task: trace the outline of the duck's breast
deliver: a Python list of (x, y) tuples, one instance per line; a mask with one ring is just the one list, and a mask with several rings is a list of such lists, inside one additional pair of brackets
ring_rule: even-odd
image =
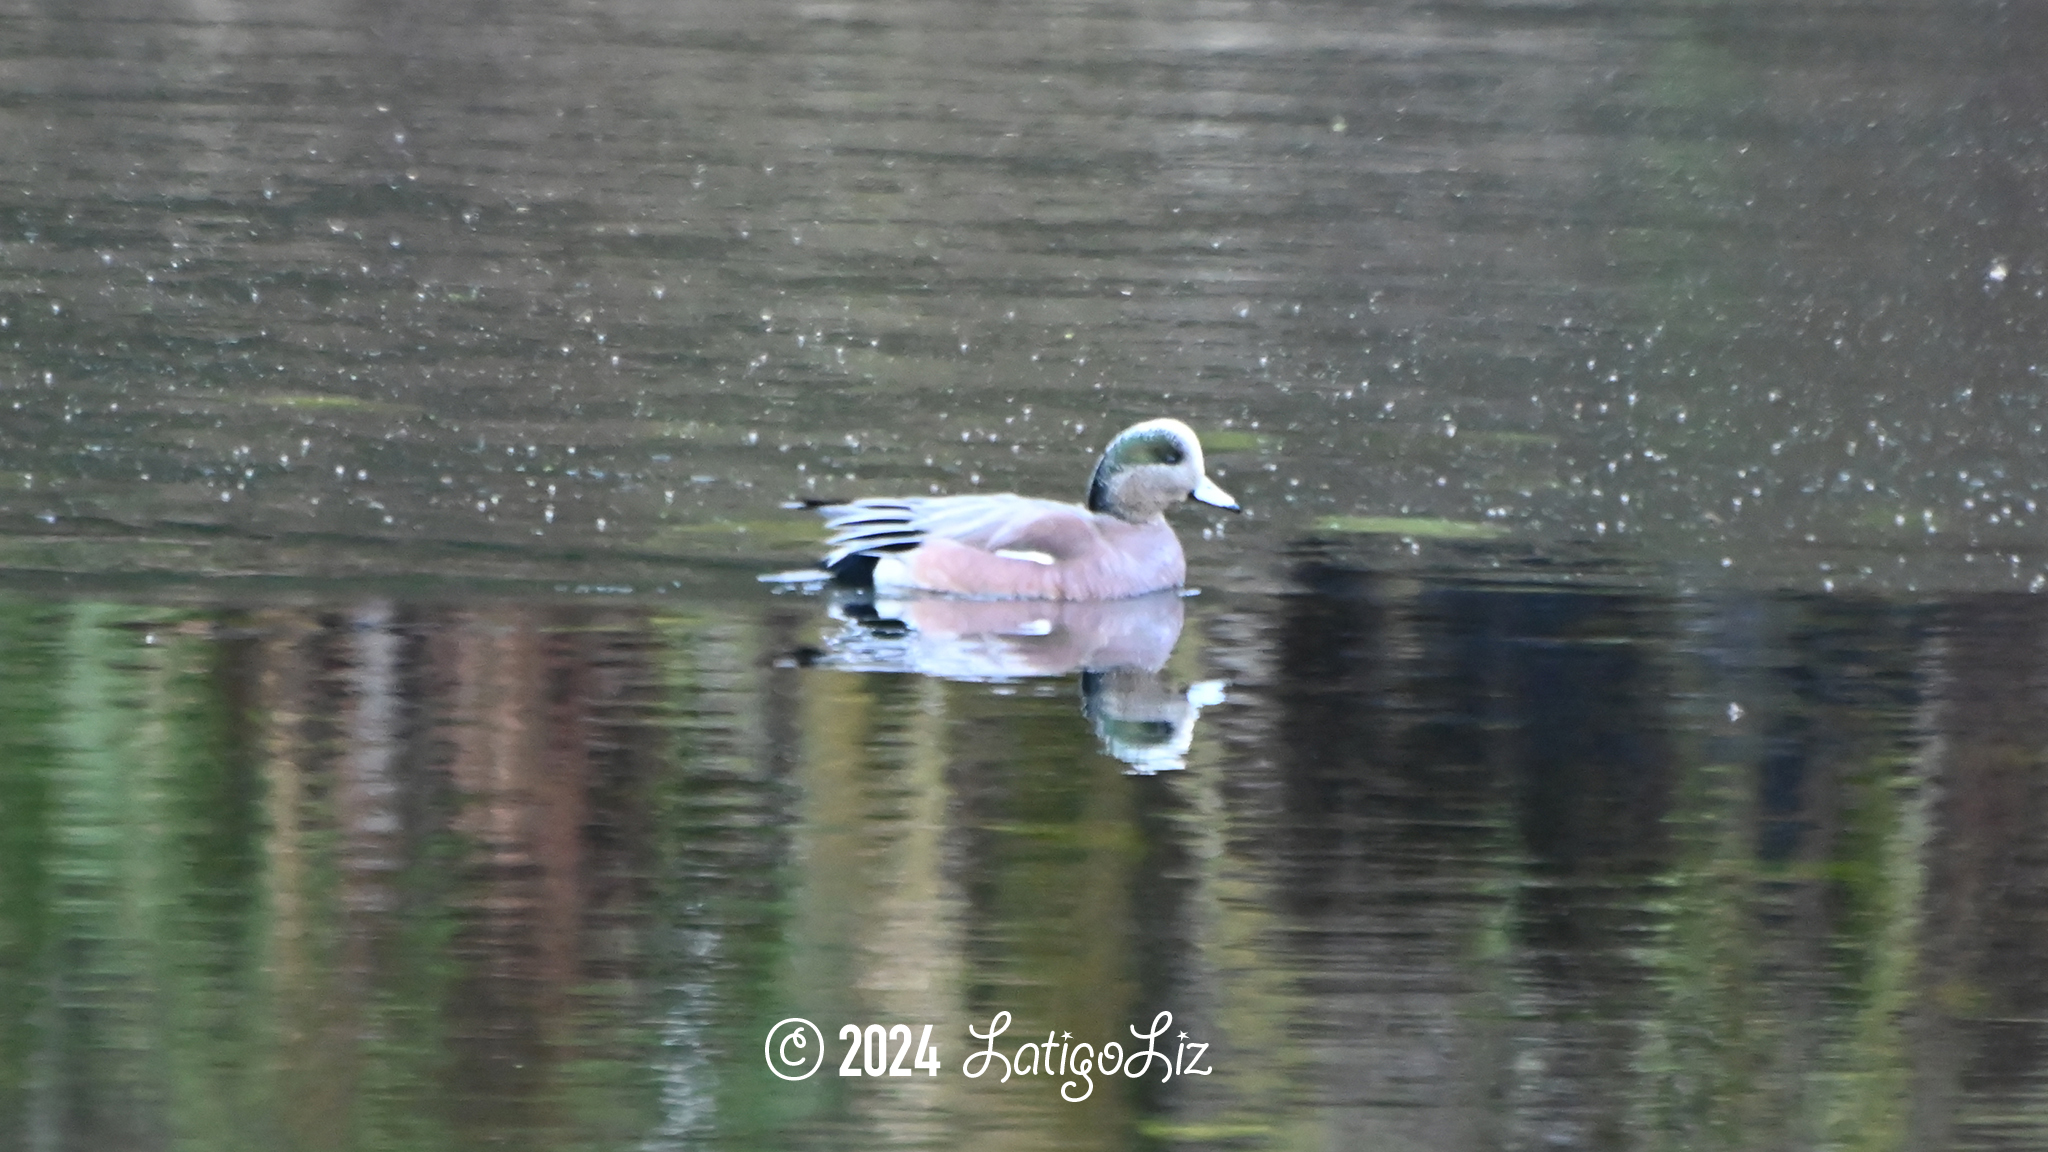
[(1118, 599), (1181, 586), (1185, 578), (1184, 552), (1173, 529), (1162, 519), (1136, 525), (1104, 517), (1098, 528), (1100, 543), (1086, 553), (1059, 563), (1064, 598), (1080, 600)]

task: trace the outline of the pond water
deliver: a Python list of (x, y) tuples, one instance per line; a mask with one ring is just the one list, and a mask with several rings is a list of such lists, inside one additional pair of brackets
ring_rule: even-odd
[[(2048, 327), (2048, 11), (1987, 3), (1350, 3), (877, 0), (861, 3), (0, 1), (0, 1148), (952, 1148), (2040, 1148), (2048, 1135), (2048, 444), (2041, 354)], [(1069, 606), (872, 600), (759, 578), (813, 561), (822, 527), (793, 501), (1006, 490), (1076, 498), (1109, 435), (1156, 414), (1188, 420), (1246, 513), (1176, 512), (1195, 594)]]

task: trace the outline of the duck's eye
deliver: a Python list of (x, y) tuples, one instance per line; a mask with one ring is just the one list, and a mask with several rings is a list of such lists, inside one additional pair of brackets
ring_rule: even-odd
[(1160, 461), (1169, 465), (1178, 464), (1183, 460), (1185, 455), (1182, 449), (1177, 445), (1168, 445), (1160, 454)]

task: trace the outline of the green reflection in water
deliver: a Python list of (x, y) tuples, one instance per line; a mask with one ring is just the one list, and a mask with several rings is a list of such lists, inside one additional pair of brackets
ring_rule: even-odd
[(257, 902), (250, 898), (252, 797), (230, 783), (246, 767), (220, 755), (219, 712), (208, 708), (207, 649), (190, 643), (144, 644), (112, 605), (73, 605), (58, 644), (63, 657), (58, 690), (64, 713), (56, 726), (61, 755), (52, 775), (54, 900), (59, 939), (47, 989), (58, 1003), (59, 1025), (46, 1039), (62, 1072), (53, 1087), (62, 1114), (87, 1117), (84, 1135), (121, 1145), (210, 1139), (220, 1147), (256, 1146), (268, 1134), (250, 1130), (263, 1087), (249, 1078), (248, 1052), (257, 1039), (245, 992), (253, 969)]
[(9, 1146), (21, 1146), (48, 1127), (49, 1079), (54, 1071), (39, 1050), (38, 1037), (51, 1028), (54, 1006), (43, 992), (57, 933), (51, 901), (52, 865), (51, 779), (58, 752), (51, 737), (61, 706), (57, 693), (53, 614), (41, 606), (0, 601), (0, 726), (0, 1118), (10, 1118), (0, 1136)]
[(642, 799), (648, 819), (650, 1029), (642, 1056), (656, 1072), (657, 1114), (649, 1128), (659, 1146), (675, 1146), (716, 1133), (731, 1147), (776, 1147), (775, 1133), (806, 1118), (816, 1106), (815, 1092), (773, 1078), (761, 1059), (762, 1038), (780, 1016), (775, 975), (785, 954), (790, 908), (784, 837), (774, 813), (783, 789), (780, 745), (766, 733), (760, 700), (777, 695), (780, 685), (756, 680), (757, 655), (768, 641), (748, 627), (717, 616), (675, 614), (654, 617), (656, 676), (668, 724)]
[(1637, 1060), (1647, 1083), (1643, 1128), (1659, 1148), (1746, 1148), (1759, 1133), (1784, 1129), (1793, 1105), (1783, 1095), (1795, 1082), (1772, 1065), (1783, 1049), (1783, 1019), (1766, 1001), (1772, 986), (1754, 979), (1762, 960), (1751, 897), (1756, 881), (1745, 773), (1726, 764), (1702, 764), (1682, 774), (1670, 822), (1676, 854), (1668, 873), (1662, 933), (1650, 956), (1659, 999), (1644, 1021), (1644, 1041)]
[[(1026, 1042), (1044, 1043), (1049, 1032), (1072, 1031), (1076, 1041), (1132, 1043), (1126, 1027), (1151, 1020), (1156, 1011), (1175, 1007), (1143, 999), (1134, 968), (1134, 891), (1144, 852), (1134, 817), (1134, 780), (1096, 750), (1085, 727), (1075, 723), (1064, 698), (1023, 713), (999, 698), (965, 685), (951, 687), (961, 709), (962, 731), (1003, 732), (1001, 756), (962, 747), (961, 758), (986, 789), (976, 815), (985, 834), (974, 896), (981, 987), (971, 997), (983, 1026), (997, 1011), (1011, 1010), (1016, 1022), (999, 1046), (1014, 1053)], [(1092, 1099), (1077, 1107), (1058, 1098), (1059, 1078), (1044, 1075), (978, 1090), (999, 1098), (1002, 1111), (1059, 1147), (1123, 1148), (1148, 1085), (1097, 1076)]]
[[(1913, 642), (1898, 622), (1832, 609), (1799, 610), (1788, 636), (1799, 668), (1821, 670), (1811, 682), (1772, 700), (1778, 714), (1748, 718), (1776, 744), (1753, 759), (1715, 759), (1699, 741), (1682, 760), (1670, 814), (1674, 859), (1664, 874), (1659, 931), (1647, 954), (1655, 991), (1637, 1058), (1644, 1080), (1637, 1125), (1653, 1148), (1797, 1147), (1876, 1150), (1907, 1146), (1913, 1119), (1911, 1015), (1915, 1012), (1930, 820), (1913, 733), (1888, 697), (1909, 676)], [(1848, 673), (1818, 650), (1845, 637), (1861, 640)], [(1765, 783), (1770, 757), (1796, 785)]]
[(1844, 841), (1833, 871), (1848, 908), (1838, 947), (1851, 1013), (1836, 1062), (1844, 1068), (1829, 1101), (1826, 1133), (1830, 1147), (1861, 1150), (1893, 1149), (1904, 1145), (1908, 1130), (1912, 1080), (1906, 1023), (1917, 997), (1916, 982), (1926, 871), (1923, 855), (1930, 832), (1927, 789), (1909, 787), (1916, 782), (1912, 764), (1886, 756), (1872, 759), (1847, 773)]
[[(1130, 1148), (1155, 1140), (1311, 1148), (1427, 1108), (1485, 1142), (1515, 1131), (1514, 1076), (1649, 1148), (1901, 1147), (1926, 1065), (1910, 1033), (1923, 1004), (1925, 922), (1944, 907), (1928, 779), (1942, 767), (1901, 702), (1925, 652), (1911, 627), (1857, 605), (1777, 609), (1792, 628), (1746, 648), (1750, 725), (1795, 745), (1796, 802), (1767, 801), (1761, 748), (1683, 711), (1729, 695), (1712, 676), (1640, 693), (1644, 664), (1542, 664), (1617, 690), (1574, 705), (1615, 740), (1676, 730), (1653, 820), (1670, 838), (1642, 851), (1657, 899), (1638, 920), (1636, 854), (1558, 897), (1584, 904), (1586, 992), (1514, 985), (1537, 951), (1513, 902), (1558, 889), (1517, 880), (1521, 797), (1484, 769), (1523, 728), (1505, 723), (1467, 747), (1429, 730), (1333, 764), (1333, 779), (1406, 780), (1431, 804), (1344, 812), (1365, 878), (1329, 890), (1357, 920), (1317, 919), (1277, 896), (1269, 844), (1290, 834), (1230, 798), (1254, 773), (1226, 740), (1198, 740), (1185, 771), (1136, 780), (1098, 750), (1066, 683), (995, 685), (765, 665), (760, 653), (791, 650), (795, 626), (690, 610), (648, 617), (518, 605), (455, 610), (182, 610), (0, 600), (0, 1146), (357, 1149), (963, 1146)], [(1212, 1034), (1214, 1079), (1164, 1086), (1100, 1079), (1085, 1105), (1060, 1101), (1058, 1077), (966, 1080), (967, 1027), (1013, 1012), (1005, 1053), (1056, 1030), (1099, 1043), (1164, 1009)], [(775, 1081), (760, 1060), (766, 1026), (788, 1014), (836, 1025), (932, 1022), (947, 1070), (937, 1079)], [(1341, 1114), (1318, 1099), (1414, 1060), (1420, 1032), (1449, 1054), (1437, 1071)], [(1592, 1036), (1593, 1073), (1510, 1070), (1519, 1040)], [(1606, 784), (1556, 775), (1572, 836), (1619, 827)], [(1344, 942), (1360, 983), (1319, 991), (1331, 952), (1302, 961), (1300, 927)], [(1347, 999), (1430, 1027), (1330, 1039), (1316, 1027), (1368, 1018)], [(1372, 729), (1305, 724), (1304, 749)], [(1420, 1000), (1373, 987), (1390, 973), (1435, 988)], [(1762, 848), (1771, 820), (1801, 829), (1782, 851)], [(1617, 650), (1597, 629), (1570, 633), (1585, 652)], [(1648, 936), (1594, 918), (1618, 905)], [(1417, 715), (1456, 717), (1467, 704), (1436, 701)], [(1606, 1038), (1637, 1036), (1633, 1061)]]
[[(398, 660), (390, 631), (363, 625), (344, 643), (299, 612), (213, 619), (111, 604), (46, 605), (1, 601), (0, 848), (0, 1141), (10, 1146), (254, 1148), (629, 1147), (659, 1129), (658, 1038), (639, 1005), (634, 944), (609, 957), (585, 956), (565, 988), (513, 972), (534, 925), (493, 912), (532, 898), (521, 875), (478, 867), (486, 842), (449, 830), (504, 796), (451, 794), (430, 769), (404, 774), (417, 795), (392, 794), (407, 749), (387, 707)], [(514, 768), (554, 768), (531, 744), (514, 748)], [(414, 827), (387, 821), (406, 806)]]

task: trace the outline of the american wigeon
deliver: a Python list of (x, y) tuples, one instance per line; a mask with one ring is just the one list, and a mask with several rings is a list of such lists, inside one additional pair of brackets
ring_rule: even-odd
[(843, 580), (981, 598), (1076, 600), (1120, 599), (1180, 586), (1186, 575), (1181, 545), (1163, 513), (1189, 498), (1236, 512), (1236, 501), (1205, 475), (1202, 449), (1194, 431), (1175, 419), (1154, 419), (1127, 428), (1109, 443), (1093, 473), (1085, 506), (1005, 494), (863, 499), (820, 508), (832, 532), (825, 567)]

